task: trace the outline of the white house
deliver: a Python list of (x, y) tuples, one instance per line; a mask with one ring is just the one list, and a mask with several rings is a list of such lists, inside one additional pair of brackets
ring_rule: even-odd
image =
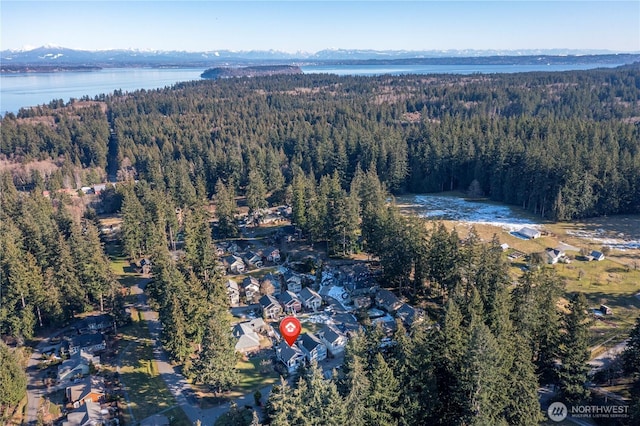
[(244, 290), (247, 303), (251, 303), (255, 296), (259, 294), (260, 287), (259, 282), (256, 278), (252, 277), (245, 277), (242, 283), (242, 286)]
[(286, 342), (282, 341), (276, 347), (276, 358), (280, 361), (286, 366), (287, 370), (290, 374), (295, 373), (298, 368), (304, 363), (305, 357), (304, 353), (298, 348), (295, 344), (290, 347)]
[(304, 307), (311, 310), (316, 311), (319, 309), (322, 303), (322, 297), (318, 293), (311, 289), (305, 286), (300, 292), (300, 299)]
[(235, 280), (228, 279), (225, 284), (228, 298), (230, 306), (233, 307), (238, 306), (240, 301), (240, 294), (238, 284)]
[(347, 343), (347, 337), (343, 334), (331, 326), (327, 324), (318, 332), (318, 337), (323, 343), (326, 347), (329, 352), (334, 356), (343, 352)]
[(243, 261), (240, 257), (233, 255), (229, 255), (231, 256), (227, 256), (222, 260), (225, 266), (228, 273), (235, 274), (240, 274), (245, 273), (246, 267)]
[(311, 333), (305, 333), (299, 336), (298, 343), (300, 348), (305, 355), (308, 362), (314, 361), (319, 362), (327, 358), (327, 348), (324, 344), (318, 337)]

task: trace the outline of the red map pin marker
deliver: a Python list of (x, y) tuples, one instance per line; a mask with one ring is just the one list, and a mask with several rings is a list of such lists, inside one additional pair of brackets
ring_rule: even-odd
[(301, 331), (301, 325), (298, 319), (290, 316), (283, 319), (280, 324), (279, 329), (286, 342), (291, 346), (294, 344), (299, 335)]

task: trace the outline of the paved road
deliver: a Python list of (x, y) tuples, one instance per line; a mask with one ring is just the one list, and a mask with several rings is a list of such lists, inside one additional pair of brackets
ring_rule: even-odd
[[(143, 318), (147, 323), (150, 335), (154, 343), (154, 357), (159, 373), (179, 405), (194, 424), (199, 419), (203, 426), (213, 425), (218, 418), (229, 410), (230, 402), (206, 410), (200, 409), (195, 400), (190, 396), (194, 393), (184, 377), (174, 369), (165, 350), (163, 349), (160, 341), (161, 325), (158, 318), (158, 314), (150, 309), (147, 301), (147, 297), (144, 293), (144, 288), (150, 279), (143, 279), (131, 288), (132, 294), (137, 295), (138, 308), (142, 313)], [(253, 394), (248, 394), (236, 399), (238, 407), (255, 404)], [(271, 385), (260, 390), (265, 401), (271, 390)]]
[(43, 339), (35, 348), (28, 362), (26, 371), (28, 380), (27, 385), (27, 398), (28, 398), (25, 423), (30, 425), (37, 424), (38, 412), (40, 404), (40, 399), (48, 393), (57, 390), (60, 386), (53, 388), (48, 388), (44, 384), (43, 380), (46, 376), (46, 371), (38, 369), (38, 365), (41, 361), (44, 350), (55, 345), (50, 342), (50, 338), (56, 337), (69, 330), (67, 329), (62, 329), (53, 334), (48, 338)]
[(626, 347), (628, 342), (629, 341), (625, 340), (594, 358), (587, 363), (592, 367), (590, 374), (593, 374), (600, 370), (607, 368), (624, 350)]

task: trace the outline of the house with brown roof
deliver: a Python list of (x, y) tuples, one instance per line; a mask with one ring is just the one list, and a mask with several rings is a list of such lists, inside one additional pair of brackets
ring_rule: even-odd
[(102, 377), (90, 376), (77, 383), (67, 387), (65, 393), (69, 404), (76, 408), (89, 401), (97, 403), (102, 402), (105, 396), (105, 391), (104, 380)]

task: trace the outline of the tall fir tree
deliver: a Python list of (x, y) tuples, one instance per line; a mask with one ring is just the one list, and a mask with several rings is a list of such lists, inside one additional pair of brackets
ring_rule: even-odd
[(561, 367), (559, 373), (559, 386), (562, 397), (570, 404), (575, 404), (585, 400), (589, 395), (586, 385), (589, 368), (587, 364), (590, 354), (588, 343), (589, 331), (588, 305), (584, 293), (577, 293), (572, 298), (569, 307), (569, 313), (564, 317), (565, 331), (561, 337), (560, 352)]

